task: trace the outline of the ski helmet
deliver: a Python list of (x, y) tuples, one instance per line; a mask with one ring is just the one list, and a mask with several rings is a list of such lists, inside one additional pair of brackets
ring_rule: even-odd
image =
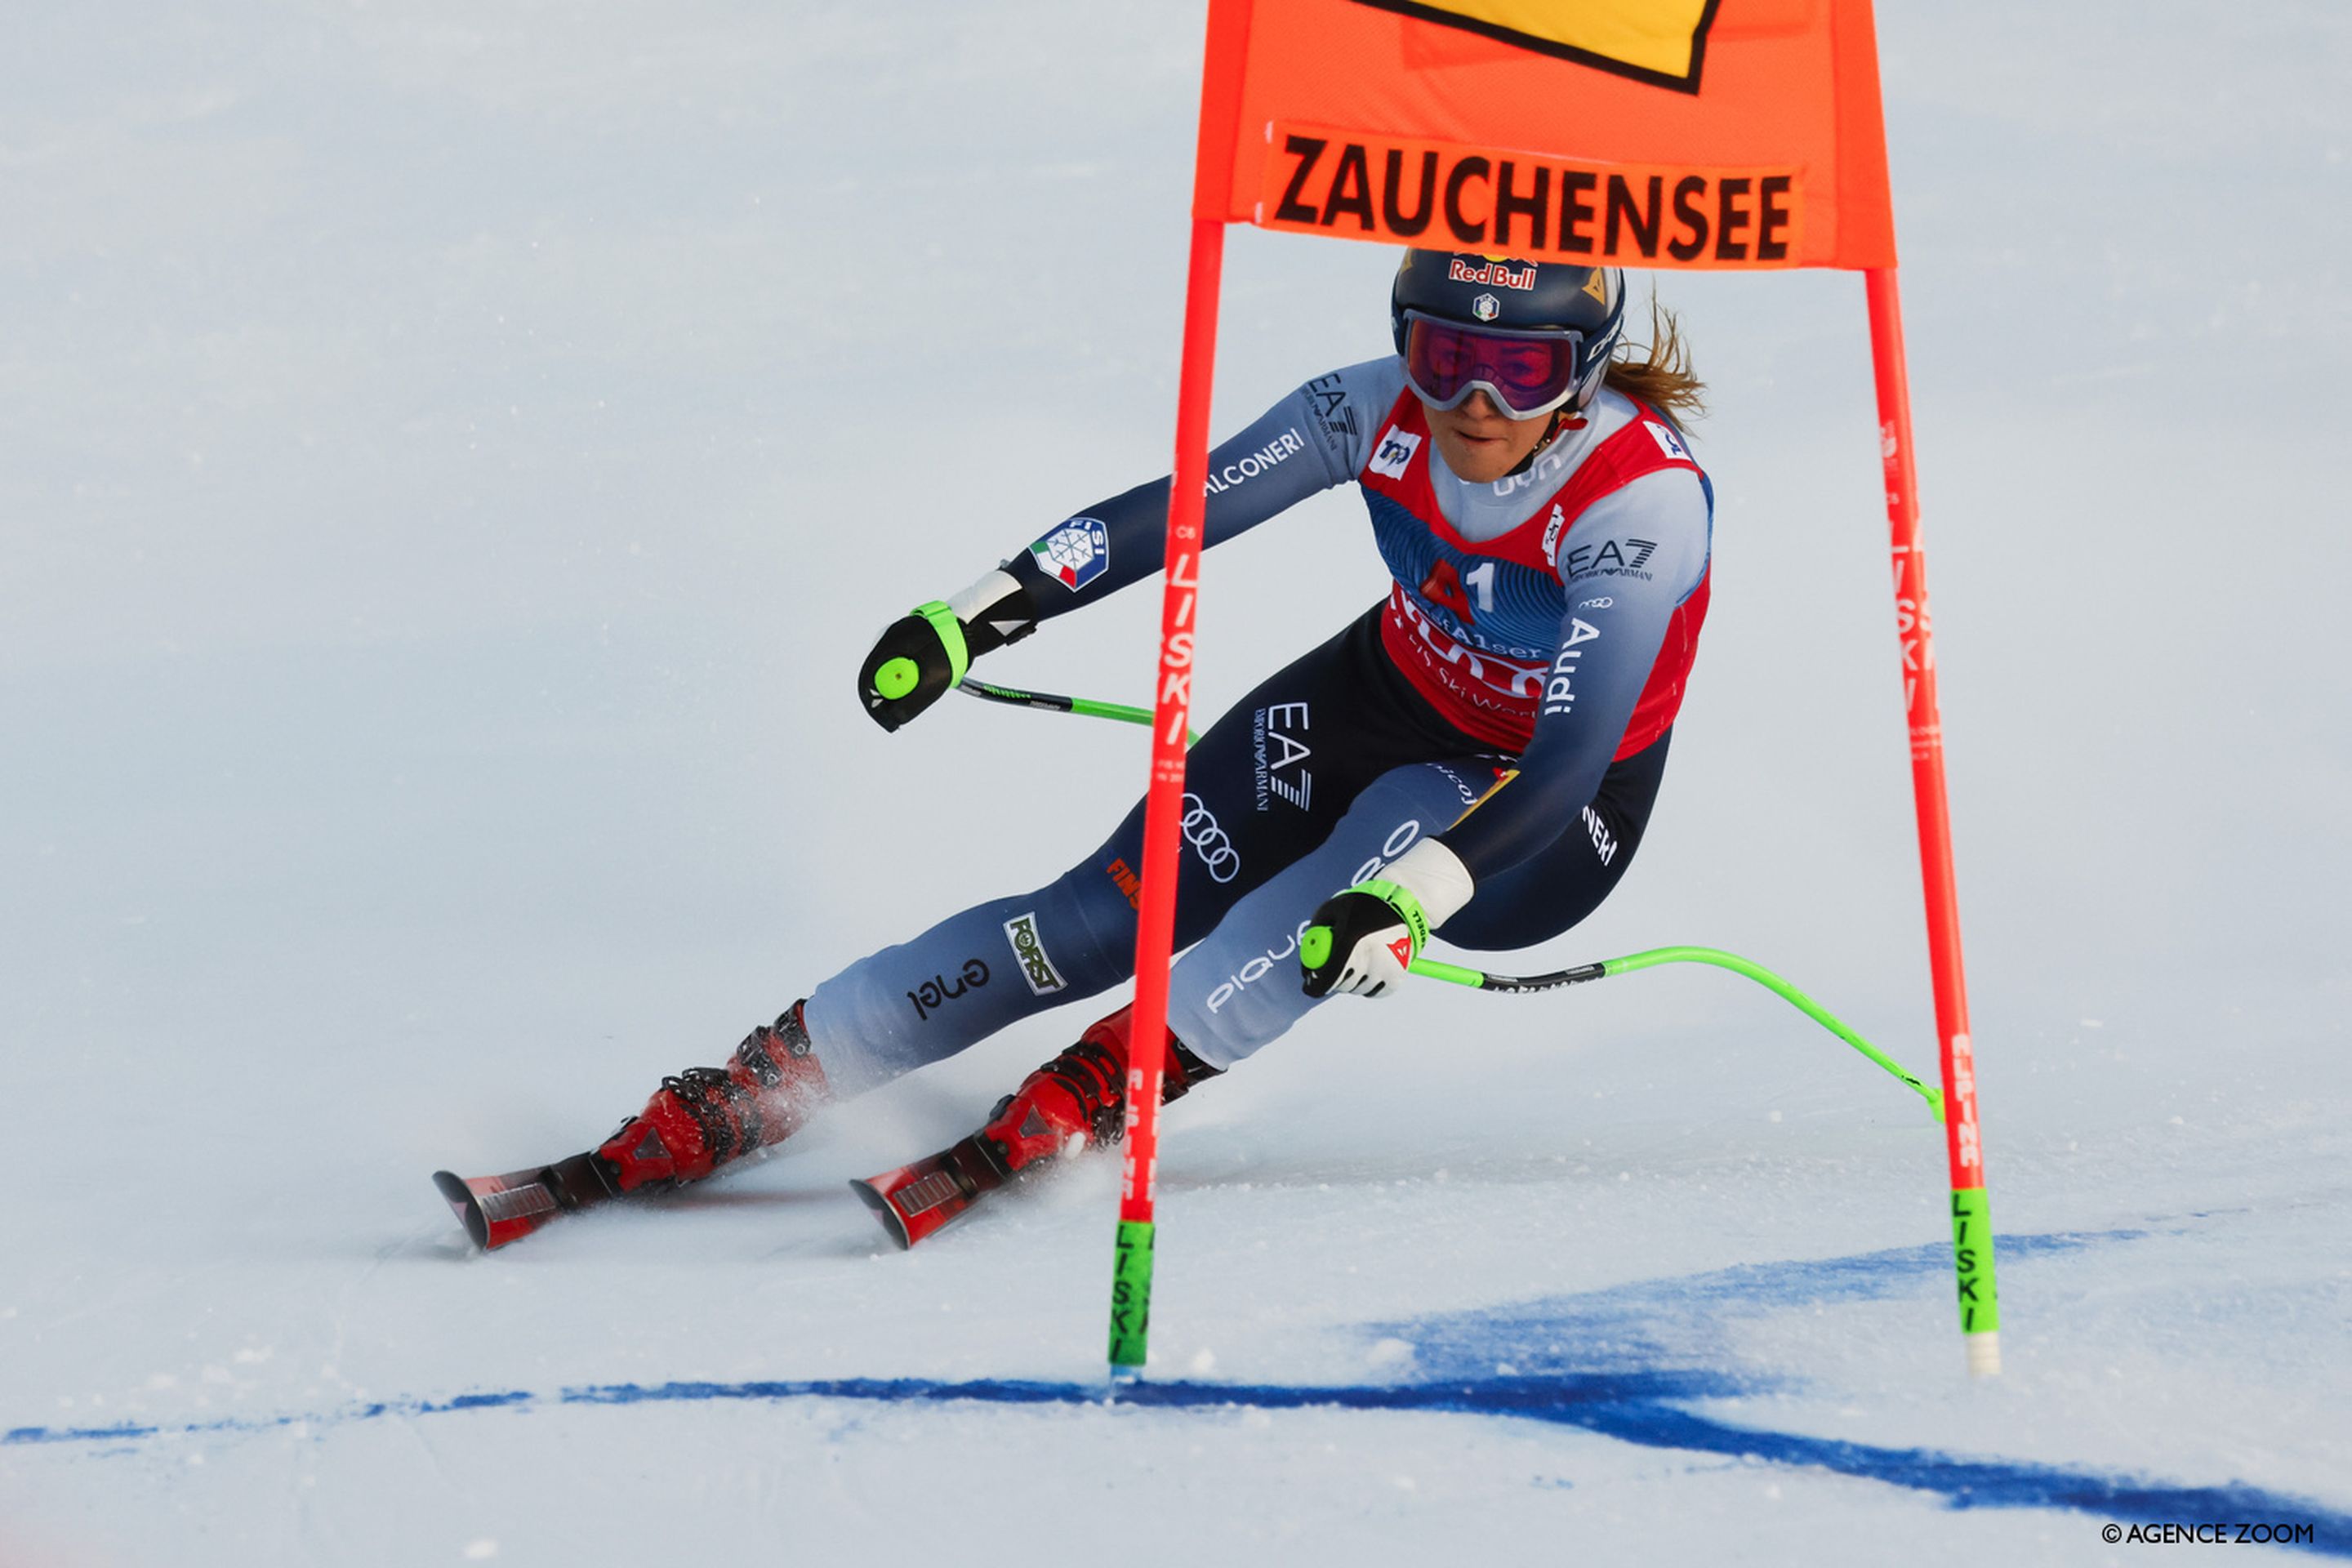
[(1573, 414), (1587, 406), (1599, 389), (1622, 330), (1624, 285), (1622, 270), (1421, 249), (1407, 250), (1391, 288), (1391, 318), (1393, 341), (1415, 393), (1434, 406), (1451, 409), (1482, 388), (1511, 417), (1524, 420), (1564, 407)]

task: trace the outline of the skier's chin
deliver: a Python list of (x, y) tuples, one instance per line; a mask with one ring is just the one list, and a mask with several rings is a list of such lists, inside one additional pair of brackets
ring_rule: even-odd
[(1441, 428), (1433, 429), (1436, 446), (1447, 466), (1459, 479), (1474, 484), (1491, 483), (1505, 478), (1524, 456), (1520, 443), (1510, 438), (1514, 432), (1494, 435), (1474, 435), (1462, 430)]

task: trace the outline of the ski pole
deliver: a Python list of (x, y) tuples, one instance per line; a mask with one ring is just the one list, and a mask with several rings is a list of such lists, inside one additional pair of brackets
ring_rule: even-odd
[[(966, 693), (987, 700), (1044, 711), (1069, 713), (1149, 726), (1155, 721), (1152, 710), (1087, 699), (1000, 686), (966, 678), (959, 688)], [(1187, 731), (1187, 745), (1198, 742), (1198, 731)]]
[[(1754, 962), (1719, 949), (1675, 945), (1536, 976), (1502, 976), (1429, 958), (1416, 959), (1410, 968), (1413, 973), (1468, 987), (1507, 993), (1526, 993), (1557, 988), (1675, 962), (1707, 963), (1740, 973), (1776, 993), (1923, 1098), (1939, 1126), (1945, 1121), (1944, 1095), (1890, 1058), (1787, 980)], [(1000, 686), (967, 679), (960, 688), (974, 697), (1005, 704), (1147, 725), (1154, 722), (1151, 710), (1093, 700)], [(1187, 743), (1197, 742), (1198, 732), (1190, 732)]]
[[(1526, 993), (1557, 988), (1675, 962), (1707, 963), (1740, 973), (1777, 994), (1925, 1099), (1939, 1126), (1946, 1121), (1942, 1091), (1924, 1082), (1787, 980), (1754, 962), (1719, 949), (1675, 945), (1536, 976), (1502, 976), (1429, 958), (1416, 959), (1410, 968), (1413, 973), (1472, 988), (1509, 993)], [(1093, 700), (1000, 686), (967, 678), (960, 688), (974, 697), (1005, 704), (1148, 725), (1155, 719), (1151, 710)], [(1188, 744), (1198, 741), (1198, 732), (1189, 732)]]
[(1718, 949), (1673, 945), (1542, 974), (1524, 977), (1498, 975), (1428, 958), (1415, 959), (1409, 968), (1412, 973), (1472, 988), (1509, 993), (1535, 992), (1575, 984), (1671, 963), (1697, 963), (1714, 965), (1744, 975), (1774, 992), (1923, 1098), (1939, 1127), (1946, 1121), (1943, 1091), (1924, 1082), (1787, 980), (1752, 961)]

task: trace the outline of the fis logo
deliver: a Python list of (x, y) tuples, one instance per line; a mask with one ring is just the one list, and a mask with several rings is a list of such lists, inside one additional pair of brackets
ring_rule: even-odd
[(1580, 662), (1582, 644), (1598, 639), (1601, 634), (1597, 628), (1579, 617), (1571, 620), (1570, 631), (1555, 659), (1545, 689), (1543, 712), (1548, 715), (1570, 712), (1575, 700), (1574, 679)]
[(1372, 458), (1370, 467), (1371, 472), (1390, 478), (1402, 479), (1423, 440), (1423, 436), (1403, 432), (1392, 425), (1383, 434)]
[(1657, 422), (1644, 420), (1644, 426), (1667, 458), (1686, 463), (1694, 461), (1675, 434), (1667, 426)]
[(1107, 572), (1108, 553), (1108, 531), (1102, 521), (1084, 516), (1069, 519), (1029, 547), (1039, 569), (1074, 592), (1083, 588)]
[(1033, 910), (1003, 922), (1003, 930), (1025, 981), (1033, 994), (1043, 996), (1066, 989), (1066, 983), (1055, 969), (1037, 933), (1035, 917)]
[(1707, 36), (1717, 12), (1717, 0), (1356, 0), (1359, 4), (1460, 29), (1650, 84), (1697, 94)]

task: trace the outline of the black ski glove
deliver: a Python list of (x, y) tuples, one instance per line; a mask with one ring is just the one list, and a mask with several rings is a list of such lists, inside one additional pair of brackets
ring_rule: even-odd
[(1475, 889), (1472, 876), (1459, 858), (1438, 839), (1423, 839), (1385, 868), (1380, 877), (1356, 884), (1322, 902), (1303, 931), (1298, 949), (1305, 994), (1318, 998), (1339, 991), (1376, 997), (1391, 993), (1405, 977), (1433, 931), (1469, 903)]
[(1332, 897), (1317, 909), (1299, 945), (1304, 994), (1318, 998), (1338, 990), (1378, 998), (1403, 978), (1429, 936), (1429, 921), (1413, 892), (1393, 881), (1374, 880), (1358, 884)]
[(1016, 640), (1034, 629), (1025, 593), (1008, 577), (999, 575), (1011, 590), (995, 598), (966, 623), (945, 600), (928, 603), (887, 627), (859, 669), (856, 684), (862, 706), (885, 730), (894, 731), (930, 707), (940, 696), (961, 683), (972, 658)]
[(887, 731), (894, 731), (932, 705), (941, 695), (960, 684), (969, 667), (971, 651), (964, 626), (942, 600), (921, 606), (887, 626), (861, 667), (857, 678), (860, 699), (868, 714)]

